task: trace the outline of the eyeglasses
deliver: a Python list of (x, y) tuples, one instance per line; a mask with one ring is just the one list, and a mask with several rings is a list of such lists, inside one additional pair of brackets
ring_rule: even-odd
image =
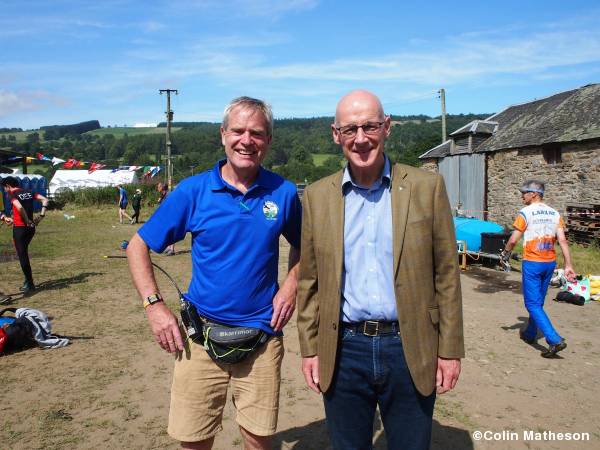
[(378, 133), (385, 121), (381, 121), (379, 122), (368, 122), (362, 125), (348, 125), (341, 127), (334, 128), (345, 137), (348, 138), (352, 138), (356, 137), (359, 128), (361, 128), (365, 134), (370, 135), (374, 135)]

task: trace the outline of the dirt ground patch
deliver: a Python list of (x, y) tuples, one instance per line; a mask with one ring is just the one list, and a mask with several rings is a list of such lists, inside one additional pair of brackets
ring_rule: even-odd
[[(60, 213), (51, 212), (32, 243), (34, 276), (43, 289), (26, 298), (16, 295), (12, 306), (37, 308), (53, 316), (54, 331), (73, 340), (67, 348), (47, 350), (33, 349), (0, 358), (3, 393), (0, 420), (0, 447), (10, 449), (124, 449), (179, 448), (165, 433), (173, 358), (159, 349), (153, 341), (141, 305), (131, 285), (124, 260), (103, 258), (102, 254), (120, 256), (119, 242), (132, 236), (135, 226), (117, 224), (116, 210), (71, 210), (76, 218), (66, 222)], [(507, 449), (541, 449), (600, 448), (599, 373), (600, 304), (594, 303), (581, 307), (552, 302), (555, 291), (549, 292), (546, 309), (560, 333), (566, 337), (569, 346), (557, 359), (547, 360), (539, 356), (544, 340), (531, 347), (518, 339), (518, 330), (527, 320), (520, 293), (520, 275), (470, 266), (462, 276), (467, 356), (457, 389), (437, 399), (432, 449)], [(300, 355), (294, 318), (287, 327), (278, 431), (275, 440), (275, 449), (329, 449), (321, 399), (305, 387), (300, 371)], [(176, 256), (153, 255), (154, 261), (164, 267), (184, 289), (190, 277), (189, 241), (178, 244)], [(223, 431), (216, 439), (215, 449), (243, 448), (231, 404), (227, 404)], [(6, 257), (0, 261), (0, 290), (6, 293), (17, 292), (22, 280), (18, 262)], [(589, 442), (526, 440), (526, 432), (589, 433)], [(472, 438), (474, 431), (504, 433), (505, 441), (478, 441)], [(176, 308), (176, 292), (160, 274), (158, 280), (171, 307)], [(375, 447), (386, 448), (381, 422), (376, 421)], [(8, 253), (9, 229), (0, 230), (0, 251)], [(287, 246), (282, 243), (281, 270), (286, 266)]]

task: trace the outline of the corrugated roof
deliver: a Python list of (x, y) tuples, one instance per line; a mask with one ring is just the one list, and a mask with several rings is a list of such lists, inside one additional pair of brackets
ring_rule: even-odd
[(486, 152), (554, 143), (580, 141), (600, 138), (600, 84), (592, 84), (573, 90), (564, 92), (542, 99), (520, 105), (512, 106), (503, 111), (488, 118), (499, 123), (497, 132), (477, 148), (476, 152)]
[(474, 120), (450, 134), (450, 136), (457, 136), (463, 134), (493, 134), (493, 133), (498, 125), (498, 123), (494, 121), (484, 120)]
[[(472, 133), (487, 133), (492, 130), (493, 135), (480, 144), (474, 151), (479, 152), (489, 152), (513, 148), (519, 148), (546, 144), (600, 139), (600, 84), (590, 84), (574, 90), (562, 92), (549, 97), (518, 105), (511, 106), (499, 113), (493, 115), (483, 121), (473, 121), (452, 133), (451, 136)], [(450, 154), (450, 144), (449, 141), (433, 148), (423, 154), (420, 158), (432, 157), (440, 158)]]
[(420, 159), (427, 158), (440, 158), (450, 154), (451, 140), (448, 140), (443, 143), (431, 149), (419, 156)]

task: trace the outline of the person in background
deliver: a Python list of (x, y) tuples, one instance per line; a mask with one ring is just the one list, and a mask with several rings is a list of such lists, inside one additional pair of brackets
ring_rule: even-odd
[(379, 407), (389, 449), (429, 449), (436, 392), (441, 395), (455, 387), (464, 353), (461, 293), (452, 215), (442, 176), (401, 164), (393, 164), (383, 151), (391, 129), (391, 118), (385, 115), (380, 100), (370, 92), (359, 90), (348, 94), (339, 101), (332, 130), (333, 141), (340, 146), (347, 161), (347, 168), (306, 187), (302, 199), (303, 211), (300, 270), (298, 286), (298, 328), (304, 378), (309, 388), (322, 395), (329, 435), (334, 450), (372, 449), (375, 411)]
[[(159, 197), (157, 202), (160, 206), (163, 203), (167, 196), (168, 192), (168, 187), (166, 183), (158, 183), (157, 186), (157, 190), (159, 193)], [(175, 244), (172, 244), (167, 246), (164, 252), (165, 256), (171, 256), (175, 255)]]
[(530, 345), (536, 342), (538, 329), (543, 334), (549, 347), (546, 351), (541, 353), (541, 357), (550, 358), (567, 347), (565, 339), (558, 334), (543, 308), (547, 291), (556, 263), (555, 243), (557, 239), (565, 261), (564, 275), (569, 281), (573, 281), (576, 275), (573, 268), (569, 249), (565, 234), (565, 225), (558, 211), (546, 205), (543, 201), (545, 186), (543, 182), (536, 180), (527, 180), (520, 189), (522, 201), (525, 207), (520, 210), (513, 224), (514, 229), (501, 255), (501, 260), (504, 265), (508, 264), (511, 252), (523, 235), (524, 239), (522, 263), (522, 287), (525, 306), (529, 314), (528, 326), (520, 332), (520, 338)]
[(136, 189), (135, 193), (132, 198), (132, 207), (134, 211), (134, 213), (132, 216), (131, 220), (131, 224), (137, 223), (139, 222), (139, 218), (141, 207), (141, 193), (142, 193), (140, 189)]
[(122, 225), (124, 216), (131, 222), (132, 218), (127, 214), (126, 210), (128, 203), (128, 198), (127, 193), (123, 186), (120, 184), (116, 186), (119, 192), (119, 221)]
[[(10, 226), (10, 224), (8, 220), (6, 220), (10, 218), (4, 213), (4, 202), (3, 193), (1, 189), (0, 192), (0, 224), (5, 224), (9, 226)], [(0, 290), (0, 304), (2, 304), (10, 301), (11, 300), (11, 296), (3, 294), (2, 290), (1, 292)]]
[[(45, 217), (46, 209), (48, 205), (48, 199), (39, 193), (32, 193), (31, 191), (20, 188), (19, 179), (12, 177), (7, 177), (1, 180), (4, 191), (8, 194), (12, 208), (12, 218), (4, 218), (5, 223), (12, 224), (13, 228), (13, 241), (25, 279), (24, 285), (20, 288), (20, 292), (27, 293), (34, 291), (35, 287), (28, 252), (29, 245), (35, 234), (36, 228), (40, 221)], [(43, 204), (39, 216), (34, 219), (34, 201), (39, 201)]]

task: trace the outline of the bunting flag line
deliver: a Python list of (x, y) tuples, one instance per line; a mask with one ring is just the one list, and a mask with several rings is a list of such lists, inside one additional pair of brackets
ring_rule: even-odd
[[(66, 160), (56, 157), (48, 156), (40, 152), (36, 152), (35, 157), (31, 156), (14, 156), (2, 159), (2, 163), (6, 164), (21, 163), (30, 164), (37, 160), (51, 162), (55, 167), (62, 164), (64, 169), (84, 168), (89, 164), (88, 173), (90, 174), (97, 170), (105, 168), (106, 164), (95, 162), (80, 161), (74, 158), (70, 158)], [(129, 166), (121, 166), (111, 169), (112, 174), (121, 170), (132, 171), (136, 171), (140, 170), (142, 173), (142, 177), (148, 178), (152, 178), (158, 174), (161, 170), (161, 166), (138, 166), (133, 165)]]
[(106, 165), (98, 163), (92, 162), (88, 170), (89, 175), (90, 174), (96, 170), (102, 169), (102, 168), (106, 167)]
[(68, 169), (72, 169), (72, 168), (77, 166), (79, 163), (80, 162), (75, 159), (69, 159), (63, 164), (63, 168)]
[(37, 153), (36, 155), (38, 160), (49, 161), (53, 161), (54, 158), (50, 158), (40, 153)]

